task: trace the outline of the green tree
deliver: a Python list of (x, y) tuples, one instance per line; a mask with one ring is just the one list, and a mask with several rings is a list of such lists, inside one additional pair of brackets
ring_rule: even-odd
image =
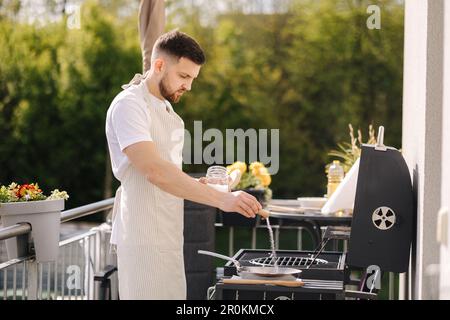
[[(274, 197), (294, 197), (300, 195), (322, 195), (325, 191), (324, 165), (331, 160), (327, 155), (329, 150), (335, 148), (336, 143), (348, 137), (347, 124), (351, 123), (365, 131), (369, 124), (386, 126), (386, 143), (399, 147), (401, 139), (402, 52), (403, 48), (403, 6), (395, 1), (375, 1), (381, 8), (382, 30), (369, 30), (366, 26), (366, 7), (374, 1), (291, 1), (291, 7), (287, 12), (274, 14), (244, 14), (240, 12), (219, 13), (214, 24), (202, 25), (200, 17), (201, 7), (175, 11), (177, 26), (195, 37), (205, 49), (208, 60), (191, 92), (177, 108), (185, 120), (187, 127), (191, 129), (194, 120), (202, 120), (204, 128), (280, 128), (280, 171), (273, 179)], [(187, 166), (186, 170), (199, 170), (198, 166)]]
[(72, 207), (103, 199), (105, 192), (105, 175), (110, 174), (105, 167), (109, 162), (104, 131), (106, 111), (114, 96), (121, 90), (120, 85), (129, 81), (133, 74), (140, 71), (141, 62), (135, 15), (117, 20), (104, 7), (94, 2), (87, 2), (82, 6), (81, 29), (67, 29), (64, 19), (56, 23), (48, 23), (41, 27), (5, 20), (0, 22), (0, 78), (0, 132), (2, 139), (0, 146), (0, 179), (0, 183), (38, 181), (44, 189), (64, 188), (71, 196), (67, 206)]

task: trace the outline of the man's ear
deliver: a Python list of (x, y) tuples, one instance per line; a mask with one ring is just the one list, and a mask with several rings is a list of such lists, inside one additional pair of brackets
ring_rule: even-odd
[(154, 62), (154, 69), (156, 73), (160, 73), (164, 71), (165, 65), (165, 61), (163, 59), (159, 58), (156, 58)]

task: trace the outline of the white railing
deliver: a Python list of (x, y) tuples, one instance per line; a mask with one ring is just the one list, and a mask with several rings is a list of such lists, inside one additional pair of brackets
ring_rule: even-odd
[[(38, 299), (59, 300), (93, 300), (100, 294), (97, 284), (94, 280), (94, 275), (109, 265), (116, 265), (115, 256), (110, 252), (109, 241), (111, 228), (109, 224), (104, 223), (81, 234), (76, 235), (59, 242), (59, 255), (57, 261), (40, 263), (36, 262), (33, 253), (29, 256), (0, 263), (0, 299), (9, 300), (34, 300)], [(114, 198), (106, 200), (62, 212), (61, 217), (61, 223), (87, 215), (112, 209)], [(6, 239), (31, 232), (27, 225), (16, 225), (16, 226), (0, 229), (0, 239)], [(111, 281), (112, 298), (117, 296), (117, 275), (113, 274)]]

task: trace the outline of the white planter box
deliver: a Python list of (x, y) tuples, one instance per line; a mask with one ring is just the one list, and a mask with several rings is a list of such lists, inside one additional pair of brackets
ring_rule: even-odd
[[(0, 214), (3, 227), (7, 227), (19, 223), (29, 223), (32, 229), (31, 233), (31, 237), (34, 242), (36, 257), (37, 262), (56, 261), (58, 254), (59, 246), (60, 224), (61, 211), (64, 209), (64, 199), (57, 200), (48, 200), (24, 202), (0, 203)], [(7, 251), (9, 259), (17, 258), (27, 254), (27, 247), (28, 245), (26, 237), (18, 237), (6, 240)]]

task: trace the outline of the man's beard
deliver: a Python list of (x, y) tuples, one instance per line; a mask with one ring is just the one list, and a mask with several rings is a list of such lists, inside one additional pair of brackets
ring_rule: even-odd
[(162, 96), (167, 100), (172, 103), (177, 103), (180, 99), (185, 90), (178, 90), (171, 93), (169, 91), (168, 87), (165, 83), (166, 77), (163, 77), (159, 83), (159, 89)]

